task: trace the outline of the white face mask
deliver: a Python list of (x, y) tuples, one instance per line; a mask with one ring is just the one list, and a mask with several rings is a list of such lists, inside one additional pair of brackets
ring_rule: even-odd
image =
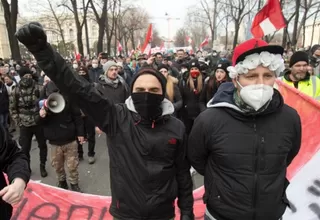
[(92, 64), (93, 69), (94, 68), (97, 68), (98, 66), (98, 64)]
[(243, 87), (242, 87), (238, 81), (237, 82), (240, 87), (241, 87), (240, 96), (245, 103), (252, 107), (257, 111), (269, 101), (271, 100), (274, 93), (273, 87), (267, 85), (261, 84), (256, 84)]
[(78, 65), (77, 64), (73, 64), (73, 68), (76, 69), (78, 68)]

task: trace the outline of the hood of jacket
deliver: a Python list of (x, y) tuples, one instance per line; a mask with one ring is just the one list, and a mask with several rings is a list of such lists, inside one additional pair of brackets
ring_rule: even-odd
[[(236, 88), (235, 88), (233, 83), (231, 82), (225, 82), (220, 85), (217, 92), (213, 98), (207, 103), (207, 107), (210, 108), (226, 108), (228, 112), (234, 115), (235, 114), (239, 114), (243, 116), (248, 116), (248, 114), (244, 113), (235, 103), (233, 97), (234, 92)], [(284, 105), (284, 101), (279, 91), (275, 89), (274, 88), (274, 93), (272, 99), (267, 108), (263, 111), (252, 115), (264, 115), (272, 113), (278, 111)]]

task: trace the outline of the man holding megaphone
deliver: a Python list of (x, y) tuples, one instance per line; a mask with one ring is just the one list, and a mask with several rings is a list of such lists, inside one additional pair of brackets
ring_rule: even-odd
[(58, 93), (53, 93), (46, 99), (44, 99), (39, 101), (39, 105), (40, 109), (43, 108), (47, 111), (49, 110), (50, 111), (53, 113), (59, 113), (63, 111), (65, 107), (65, 101), (63, 97), (63, 96)]
[(52, 165), (56, 170), (58, 181), (58, 187), (68, 189), (68, 185), (66, 179), (66, 175), (64, 167), (66, 162), (69, 173), (69, 179), (71, 190), (81, 192), (78, 182), (79, 177), (78, 168), (79, 161), (78, 156), (78, 148), (77, 139), (80, 143), (84, 143), (84, 136), (83, 121), (81, 117), (80, 109), (74, 105), (70, 104), (70, 102), (66, 101), (52, 81), (49, 81), (43, 88), (41, 92), (41, 101), (39, 102), (40, 110), (39, 114), (43, 125), (44, 135), (51, 145), (51, 153)]

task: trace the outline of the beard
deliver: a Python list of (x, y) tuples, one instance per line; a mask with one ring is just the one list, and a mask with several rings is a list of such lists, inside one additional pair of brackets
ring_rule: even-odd
[(305, 78), (306, 77), (306, 73), (302, 72), (304, 73), (300, 72), (302, 73), (297, 73), (293, 74), (293, 77), (298, 81), (299, 81)]

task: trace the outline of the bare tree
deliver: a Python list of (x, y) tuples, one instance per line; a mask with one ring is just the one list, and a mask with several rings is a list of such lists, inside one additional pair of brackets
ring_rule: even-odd
[(303, 35), (303, 41), (302, 45), (305, 45), (305, 31), (306, 21), (310, 18), (315, 14), (317, 13), (317, 10), (315, 10), (311, 13), (308, 13), (311, 11), (319, 5), (320, 5), (320, 1), (316, 0), (302, 0), (301, 5), (300, 5), (303, 10), (302, 18), (301, 19), (300, 24), (298, 27), (298, 28), (297, 36), (298, 40), (302, 29)]
[(138, 7), (128, 7), (123, 17), (122, 18), (123, 27), (124, 27), (123, 31), (127, 32), (127, 38), (130, 38), (131, 44), (133, 49), (137, 48), (136, 47), (135, 41), (137, 40), (137, 32), (141, 32), (142, 30), (146, 30), (149, 24), (149, 16), (147, 12), (142, 8)]
[(162, 44), (163, 40), (159, 35), (159, 33), (157, 29), (153, 29), (153, 34), (152, 38), (151, 47), (160, 46)]
[[(59, 7), (59, 6), (56, 1), (48, 0), (43, 0), (42, 4), (39, 4), (39, 2), (31, 2), (30, 1), (28, 11), (32, 11), (36, 14), (38, 14), (40, 10), (42, 12), (39, 18), (39, 22), (44, 23), (42, 24), (47, 24), (49, 23), (51, 25), (46, 25), (45, 30), (53, 33), (61, 38), (61, 42), (57, 42), (58, 47), (59, 51), (63, 56), (67, 56), (68, 55), (66, 43), (65, 38), (65, 34), (63, 28), (64, 24), (66, 23), (69, 18), (67, 14), (65, 12), (65, 8)], [(53, 22), (54, 24), (51, 23)]]
[(200, 0), (199, 3), (201, 3), (191, 7), (190, 8), (188, 14), (188, 15), (193, 17), (193, 20), (195, 23), (204, 24), (210, 29), (211, 39), (211, 43), (212, 45), (215, 39), (216, 39), (217, 33), (217, 23), (219, 23), (218, 16), (219, 18), (219, 11), (221, 11), (224, 5), (220, 4), (220, 0)]
[(316, 10), (316, 14), (315, 12), (314, 17), (312, 25), (312, 33), (311, 37), (310, 46), (312, 46), (313, 41), (314, 37), (314, 33), (315, 27), (319, 12), (320, 12), (320, 4), (318, 4), (318, 6)]
[[(79, 9), (78, 4), (79, 4), (78, 0), (63, 0), (62, 4), (61, 5), (65, 7), (71, 12), (73, 13), (77, 31), (77, 38), (78, 52), (82, 55), (84, 55), (83, 44), (82, 38), (83, 28), (85, 21), (87, 17), (88, 8), (91, 1), (92, 0), (83, 0), (80, 4), (84, 5), (83, 6), (82, 8), (83, 12), (79, 12)], [(82, 17), (82, 20), (79, 18)], [(70, 3), (71, 5), (71, 6), (69, 5)]]
[(295, 0), (280, 0), (280, 3), (283, 10), (284, 18), (286, 23), (286, 27), (283, 28), (282, 43), (282, 45), (283, 47), (288, 49), (291, 44), (291, 38), (288, 30), (291, 22), (292, 20), (295, 16)]
[(177, 47), (184, 47), (186, 44), (187, 30), (186, 32), (185, 28), (182, 28), (178, 29), (176, 33), (174, 45)]
[[(228, 5), (224, 5), (221, 9), (217, 15), (217, 21), (218, 21), (216, 25), (217, 27), (221, 27), (224, 30), (225, 36), (224, 35), (221, 39), (220, 37), (220, 43), (224, 43), (225, 45), (225, 49), (227, 49), (229, 44), (229, 33), (228, 29), (231, 19), (232, 21), (230, 14), (228, 13), (230, 10)], [(222, 38), (222, 42), (221, 40)]]
[(220, 3), (219, 0), (211, 0), (211, 4), (207, 2), (209, 1), (207, 0), (200, 0), (200, 3), (205, 14), (207, 18), (207, 24), (210, 29), (211, 33), (211, 41), (212, 45), (213, 43), (216, 38), (216, 30), (217, 16), (220, 9), (221, 11), (221, 9), (223, 5), (219, 4)]
[[(93, 0), (91, 0), (90, 3), (91, 9), (93, 10), (96, 20), (96, 21), (98, 24), (98, 33), (97, 50), (97, 54), (103, 51), (104, 51), (103, 44), (103, 38), (105, 33), (106, 25), (109, 22), (106, 22), (108, 18), (108, 16), (107, 15), (109, 7), (108, 9), (109, 1), (111, 0), (102, 0), (102, 5), (101, 5), (97, 2)], [(102, 10), (98, 10), (101, 12), (100, 15), (97, 9), (96, 6), (100, 8)]]
[(107, 7), (108, 13), (106, 17), (105, 24), (105, 31), (107, 43), (107, 48), (106, 48), (109, 53), (111, 52), (111, 49), (112, 39), (115, 33), (116, 23), (116, 19), (118, 15), (120, 4), (121, 6), (121, 0), (108, 0), (108, 4)]
[(296, 45), (298, 41), (298, 26), (299, 22), (300, 10), (301, 0), (295, 0), (295, 16), (293, 26), (293, 31), (291, 41), (291, 47), (295, 49), (296, 47)]
[(234, 25), (235, 32), (234, 37), (233, 44), (233, 48), (237, 46), (240, 26), (245, 16), (247, 15), (256, 7), (257, 1), (239, 0), (228, 0), (223, 4), (227, 5), (228, 13), (233, 21)]
[(9, 44), (10, 46), (12, 59), (19, 60), (21, 60), (21, 58), (18, 41), (15, 36), (15, 34), (17, 27), (18, 4), (18, 0), (11, 0), (10, 3), (6, 0), (1, 0), (2, 6), (3, 6), (5, 22), (6, 23), (6, 27), (8, 34)]
[(203, 23), (200, 23), (197, 17), (192, 15), (194, 15), (194, 14), (192, 10), (188, 12), (187, 20), (185, 22), (185, 28), (189, 34), (192, 38), (194, 45), (194, 46), (198, 46), (204, 40), (207, 35), (208, 37), (207, 28), (207, 24)]

